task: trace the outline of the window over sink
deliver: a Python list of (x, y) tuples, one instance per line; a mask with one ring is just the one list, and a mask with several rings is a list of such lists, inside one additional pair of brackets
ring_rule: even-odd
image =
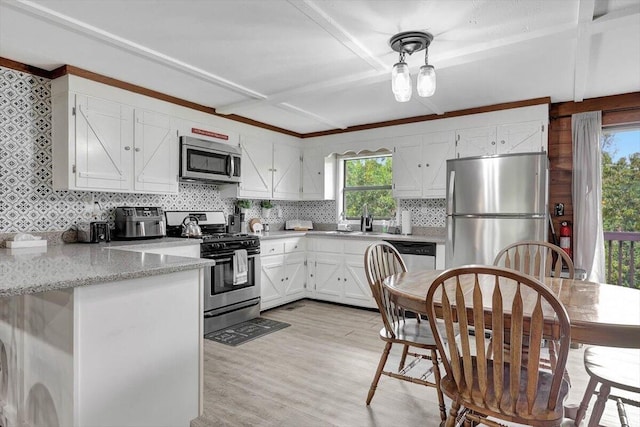
[(377, 153), (373, 155), (342, 157), (342, 170), (343, 174), (340, 212), (344, 212), (346, 219), (359, 219), (362, 214), (365, 204), (369, 213), (377, 220), (392, 218), (395, 214), (396, 204), (392, 194), (392, 154), (383, 154)]

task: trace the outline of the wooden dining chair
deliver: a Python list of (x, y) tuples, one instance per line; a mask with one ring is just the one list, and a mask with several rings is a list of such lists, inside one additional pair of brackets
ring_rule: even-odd
[[(563, 305), (544, 284), (533, 278), (510, 269), (488, 266), (466, 266), (445, 271), (436, 278), (430, 287), (426, 297), (428, 317), (446, 372), (440, 383), (444, 393), (454, 401), (445, 425), (451, 427), (464, 417), (465, 424), (478, 423), (496, 427), (501, 425), (486, 417), (533, 426), (558, 426), (563, 420), (563, 402), (570, 388), (563, 377), (570, 343), (570, 325), (567, 313)], [(543, 337), (558, 342), (558, 357), (555, 369), (539, 370), (540, 347)], [(487, 356), (487, 341), (483, 333), (472, 335), (473, 331), (491, 330), (495, 345), (492, 359)], [(526, 359), (523, 350), (523, 337), (528, 337), (530, 342)], [(504, 341), (508, 336), (511, 350), (505, 352)], [(439, 327), (438, 318), (445, 322)], [(454, 338), (459, 330), (459, 339)], [(461, 407), (466, 409), (459, 414)]]
[[(381, 375), (436, 388), (439, 405), (440, 416), (443, 423), (446, 418), (446, 410), (443, 394), (440, 388), (440, 373), (437, 347), (428, 322), (417, 316), (413, 318), (407, 318), (403, 309), (395, 304), (383, 285), (383, 280), (392, 275), (406, 271), (406, 266), (399, 253), (392, 245), (385, 242), (381, 242), (370, 245), (365, 252), (364, 259), (366, 276), (374, 298), (378, 306), (384, 325), (379, 334), (380, 338), (386, 343), (368, 393), (366, 404), (369, 405), (375, 393)], [(394, 372), (384, 369), (393, 344), (399, 344), (403, 346), (401, 358), (398, 370)], [(422, 360), (431, 360), (430, 366), (425, 373), (419, 376), (411, 376), (411, 371), (418, 366)], [(412, 361), (405, 366), (407, 356), (413, 357)], [(424, 352), (411, 351), (410, 346), (423, 351)], [(426, 380), (433, 373), (433, 381)]]
[(564, 250), (553, 244), (542, 241), (520, 241), (505, 247), (498, 253), (494, 261), (494, 265), (512, 269), (534, 277), (540, 280), (544, 277), (559, 277), (562, 272), (563, 264), (567, 266), (567, 278), (574, 279), (574, 266), (571, 259)]
[[(634, 400), (624, 397), (611, 395), (611, 389), (623, 390), (640, 395), (640, 350), (602, 347), (588, 347), (584, 353), (584, 365), (590, 379), (575, 418), (575, 425), (579, 426), (586, 413), (587, 408), (593, 394), (598, 395), (587, 427), (597, 427), (602, 416), (607, 400), (611, 399), (617, 402), (621, 425), (629, 425), (626, 416), (625, 404), (640, 406), (640, 399)], [(599, 384), (599, 391), (595, 390)]]
[[(541, 281), (545, 277), (559, 277), (562, 272), (563, 264), (567, 266), (566, 277), (570, 279), (574, 278), (575, 271), (573, 263), (571, 259), (563, 249), (553, 244), (542, 241), (520, 241), (507, 246), (498, 253), (494, 261), (494, 265), (512, 269), (531, 276)], [(542, 367), (555, 364), (556, 352), (553, 342), (548, 342), (548, 358), (542, 359)], [(569, 380), (569, 373), (565, 372), (566, 379)]]

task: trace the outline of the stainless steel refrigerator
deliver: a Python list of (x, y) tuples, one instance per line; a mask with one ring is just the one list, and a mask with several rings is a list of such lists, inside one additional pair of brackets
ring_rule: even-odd
[(447, 161), (447, 234), (445, 264), (447, 268), (470, 264), (478, 264), (491, 265), (498, 252), (507, 245), (522, 240), (547, 240), (547, 204), (548, 157), (544, 151), (539, 153), (522, 153), (497, 156), (453, 159)]

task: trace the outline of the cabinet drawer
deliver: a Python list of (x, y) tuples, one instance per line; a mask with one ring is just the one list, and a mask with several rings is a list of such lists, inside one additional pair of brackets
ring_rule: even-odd
[(347, 254), (364, 255), (366, 248), (373, 244), (378, 242), (374, 240), (350, 240), (344, 242), (344, 253)]
[(266, 256), (270, 255), (283, 254), (284, 252), (284, 244), (282, 240), (271, 241), (261, 242), (261, 256)]
[(306, 240), (303, 238), (298, 238), (294, 239), (291, 239), (284, 242), (284, 247), (285, 253), (300, 252), (304, 252), (306, 249)]
[(321, 238), (317, 239), (314, 239), (314, 250), (318, 252), (338, 253), (342, 253), (344, 244), (342, 240), (337, 239), (333, 238)]

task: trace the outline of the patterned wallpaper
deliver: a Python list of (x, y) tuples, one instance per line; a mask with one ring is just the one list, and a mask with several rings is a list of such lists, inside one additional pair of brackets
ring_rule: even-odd
[[(50, 80), (6, 68), (0, 67), (0, 233), (23, 231), (60, 231), (69, 229), (78, 222), (91, 219), (96, 214), (99, 218), (114, 220), (114, 207), (129, 205), (161, 206), (167, 210), (221, 210), (227, 213), (233, 212), (235, 199), (223, 199), (214, 185), (180, 183), (179, 194), (167, 195), (67, 191), (53, 191), (52, 184), (51, 108)], [(274, 225), (274, 229), (289, 219), (304, 219), (319, 223), (336, 223), (335, 201), (318, 201), (288, 202), (274, 201), (276, 207), (264, 221)], [(401, 209), (411, 209), (414, 226), (444, 227), (444, 200), (400, 200)], [(248, 214), (249, 218), (261, 217), (260, 205), (255, 201)]]

